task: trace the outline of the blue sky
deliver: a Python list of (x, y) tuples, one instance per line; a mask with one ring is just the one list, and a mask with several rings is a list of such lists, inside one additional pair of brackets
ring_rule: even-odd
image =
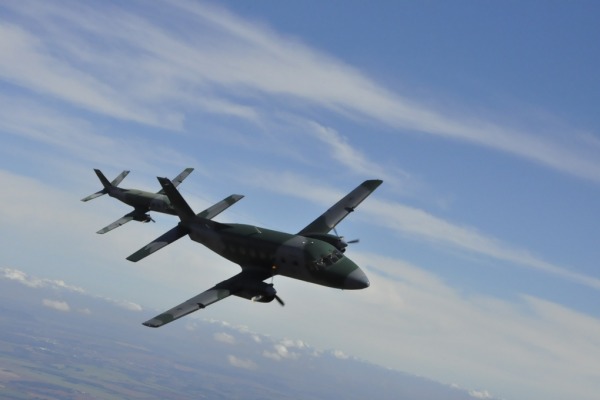
[(19, 1), (0, 5), (0, 134), (2, 264), (36, 275), (65, 281), (102, 295), (138, 303), (144, 308), (140, 321), (157, 309), (162, 311), (236, 273), (237, 268), (190, 241), (181, 241), (136, 265), (124, 258), (177, 223), (171, 216), (155, 215), (156, 224), (129, 224), (103, 237), (94, 232), (129, 211), (126, 206), (105, 197), (85, 204), (78, 200), (100, 188), (91, 168), (101, 168), (111, 179), (125, 168), (132, 171), (121, 186), (158, 190), (157, 175), (173, 177), (188, 165), (197, 168), (180, 189), (197, 211), (233, 192), (247, 197), (217, 219), (296, 232), (365, 178), (382, 178), (386, 183), (338, 228), (342, 235), (362, 238), (347, 254), (365, 268), (373, 285), (363, 292), (339, 292), (281, 278), (274, 280), (286, 309), (230, 299), (196, 315), (246, 325), (262, 333), (305, 340), (318, 347), (335, 348), (379, 364), (507, 398), (595, 398), (598, 390), (600, 344), (598, 216), (600, 212), (600, 122), (593, 106), (599, 102), (597, 5), (592, 2), (384, 2), (368, 6), (360, 2), (228, 2), (80, 3)]

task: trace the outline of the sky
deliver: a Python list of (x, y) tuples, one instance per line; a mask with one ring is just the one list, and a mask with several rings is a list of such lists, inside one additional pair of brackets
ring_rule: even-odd
[[(139, 323), (237, 273), (239, 268), (186, 238), (133, 265), (124, 258), (178, 223), (173, 216), (154, 214), (155, 224), (130, 223), (104, 236), (94, 232), (131, 210), (127, 206), (105, 196), (88, 203), (78, 201), (101, 188), (92, 168), (100, 168), (110, 180), (124, 170), (132, 171), (120, 186), (158, 191), (156, 176), (174, 177), (187, 166), (196, 169), (179, 188), (196, 213), (233, 192), (247, 197), (218, 217), (220, 222), (239, 222), (296, 233), (364, 179), (381, 178), (385, 183), (337, 228), (342, 236), (362, 239), (345, 253), (368, 274), (372, 286), (364, 291), (338, 291), (276, 276), (274, 284), (287, 306), (255, 304), (239, 298), (228, 299), (187, 318), (221, 319), (265, 334), (306, 341), (317, 347), (339, 350), (374, 363), (501, 398), (560, 399), (570, 396), (593, 399), (600, 390), (600, 274), (598, 270), (600, 226), (600, 121), (594, 105), (599, 103), (598, 6), (595, 2), (528, 1), (382, 2), (206, 2), (189, 1), (67, 2), (5, 1), (0, 6), (0, 198), (1, 266), (48, 279), (61, 280), (92, 293), (140, 305)], [(186, 319), (161, 329), (185, 329)]]

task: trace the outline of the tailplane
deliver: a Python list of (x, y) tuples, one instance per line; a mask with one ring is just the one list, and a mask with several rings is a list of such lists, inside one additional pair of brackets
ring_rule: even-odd
[(80, 200), (86, 202), (93, 199), (108, 193), (110, 189), (116, 186), (128, 175), (130, 171), (125, 170), (120, 174), (111, 182), (109, 182), (102, 172), (98, 169), (93, 169), (104, 187), (105, 188)]

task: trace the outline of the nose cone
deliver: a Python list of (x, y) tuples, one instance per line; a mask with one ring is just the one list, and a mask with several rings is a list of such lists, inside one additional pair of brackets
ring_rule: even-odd
[(369, 287), (370, 283), (367, 277), (363, 271), (357, 266), (347, 277), (344, 282), (344, 289), (363, 289)]

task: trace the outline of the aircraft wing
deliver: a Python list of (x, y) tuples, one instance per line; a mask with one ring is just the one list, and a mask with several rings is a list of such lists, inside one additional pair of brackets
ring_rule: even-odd
[(135, 210), (134, 212), (129, 213), (107, 226), (96, 232), (99, 234), (103, 234), (123, 225), (128, 222), (134, 219)]
[[(187, 178), (187, 176), (195, 169), (193, 168), (187, 168), (184, 170), (176, 177), (171, 181), (174, 186), (177, 187), (183, 180)], [(162, 189), (156, 193), (161, 194), (165, 194), (164, 190)]]
[[(181, 225), (178, 225), (170, 230), (131, 255), (126, 259), (130, 261), (136, 262), (142, 259), (184, 236), (188, 233), (188, 229)], [(234, 195), (229, 196), (198, 214), (197, 215), (202, 218), (211, 219), (219, 214), (244, 197), (243, 195)]]
[(264, 273), (250, 269), (246, 269), (233, 277), (219, 283), (213, 287), (166, 311), (143, 323), (146, 326), (156, 328), (164, 325), (210, 305), (242, 290), (246, 287), (262, 283), (262, 281), (268, 277), (268, 272)]
[(155, 252), (188, 234), (188, 229), (180, 225), (178, 225), (173, 228), (153, 241), (143, 247), (134, 253), (127, 257), (127, 260), (134, 262), (137, 262)]
[(309, 233), (320, 233), (325, 234), (330, 231), (351, 212), (378, 187), (382, 184), (382, 180), (367, 180), (357, 187), (302, 230), (297, 234), (301, 235)]

